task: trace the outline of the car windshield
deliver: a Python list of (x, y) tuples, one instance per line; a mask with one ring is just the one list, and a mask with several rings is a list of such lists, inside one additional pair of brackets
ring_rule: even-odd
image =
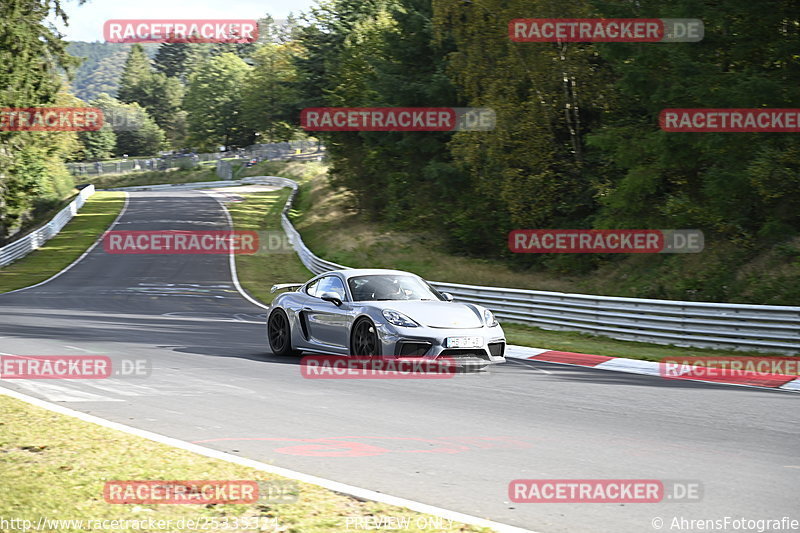
[(366, 275), (349, 278), (348, 282), (354, 301), (408, 300), (441, 300), (440, 295), (424, 281), (414, 276), (406, 275)]

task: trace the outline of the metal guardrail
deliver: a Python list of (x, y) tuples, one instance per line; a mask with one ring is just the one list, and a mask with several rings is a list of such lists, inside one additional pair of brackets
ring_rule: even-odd
[[(441, 282), (430, 282), (437, 289), (451, 293), (457, 300), (481, 305), (493, 311), (500, 319), (539, 327), (544, 329), (580, 331), (618, 339), (690, 347), (747, 349), (755, 351), (800, 352), (800, 307), (680, 301), (616, 297), (479, 286)], [(282, 214), (282, 225), (303, 264), (316, 275), (331, 270), (350, 268), (317, 257), (303, 242), (300, 235), (286, 216), (297, 192), (297, 183), (283, 178), (252, 178), (264, 183), (287, 186), (293, 189)]]
[[(680, 301), (615, 297), (481, 286), (441, 282), (431, 282), (437, 289), (451, 293), (457, 300), (486, 306), (504, 321), (527, 324), (545, 329), (580, 331), (618, 339), (693, 347), (728, 348), (796, 353), (800, 353), (800, 307)], [(260, 184), (293, 188), (283, 209), (281, 224), (302, 263), (314, 274), (350, 268), (319, 258), (306, 246), (287, 216), (298, 191), (298, 184), (290, 179), (278, 177), (255, 177), (238, 180), (151, 186), (124, 189), (152, 190), (200, 188), (250, 184)]]
[(85, 202), (95, 191), (94, 185), (89, 185), (81, 190), (75, 199), (51, 219), (47, 224), (17, 240), (0, 248), (0, 267), (5, 266), (25, 256), (36, 249), (59, 232), (75, 215)]

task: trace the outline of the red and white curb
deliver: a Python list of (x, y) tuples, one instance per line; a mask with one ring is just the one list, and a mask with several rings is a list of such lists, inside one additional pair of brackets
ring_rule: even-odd
[(605, 356), (540, 349), (513, 345), (508, 345), (505, 357), (512, 359), (530, 360), (558, 364), (587, 367), (596, 369), (661, 377), (672, 380), (683, 380), (781, 390), (796, 392), (800, 392), (800, 377), (774, 374), (759, 374), (739, 376), (729, 376), (711, 380), (691, 377), (693, 371), (691, 367), (685, 369), (680, 377), (664, 377), (661, 363), (657, 362)]

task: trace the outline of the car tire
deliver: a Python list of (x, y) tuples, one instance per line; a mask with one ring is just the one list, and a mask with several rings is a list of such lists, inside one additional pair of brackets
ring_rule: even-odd
[(291, 329), (288, 317), (283, 309), (277, 309), (272, 312), (268, 318), (267, 325), (268, 340), (270, 348), (275, 355), (280, 356), (296, 355), (301, 352), (292, 349), (291, 342)]
[(374, 324), (369, 318), (361, 318), (355, 322), (351, 330), (350, 349), (350, 355), (355, 356), (371, 357), (380, 356), (379, 341), (376, 329)]

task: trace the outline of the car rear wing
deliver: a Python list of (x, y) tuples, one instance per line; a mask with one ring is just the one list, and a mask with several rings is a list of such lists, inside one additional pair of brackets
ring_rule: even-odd
[(272, 286), (270, 292), (273, 293), (280, 290), (289, 289), (295, 290), (303, 285), (303, 283), (290, 283), (286, 284), (277, 284)]

